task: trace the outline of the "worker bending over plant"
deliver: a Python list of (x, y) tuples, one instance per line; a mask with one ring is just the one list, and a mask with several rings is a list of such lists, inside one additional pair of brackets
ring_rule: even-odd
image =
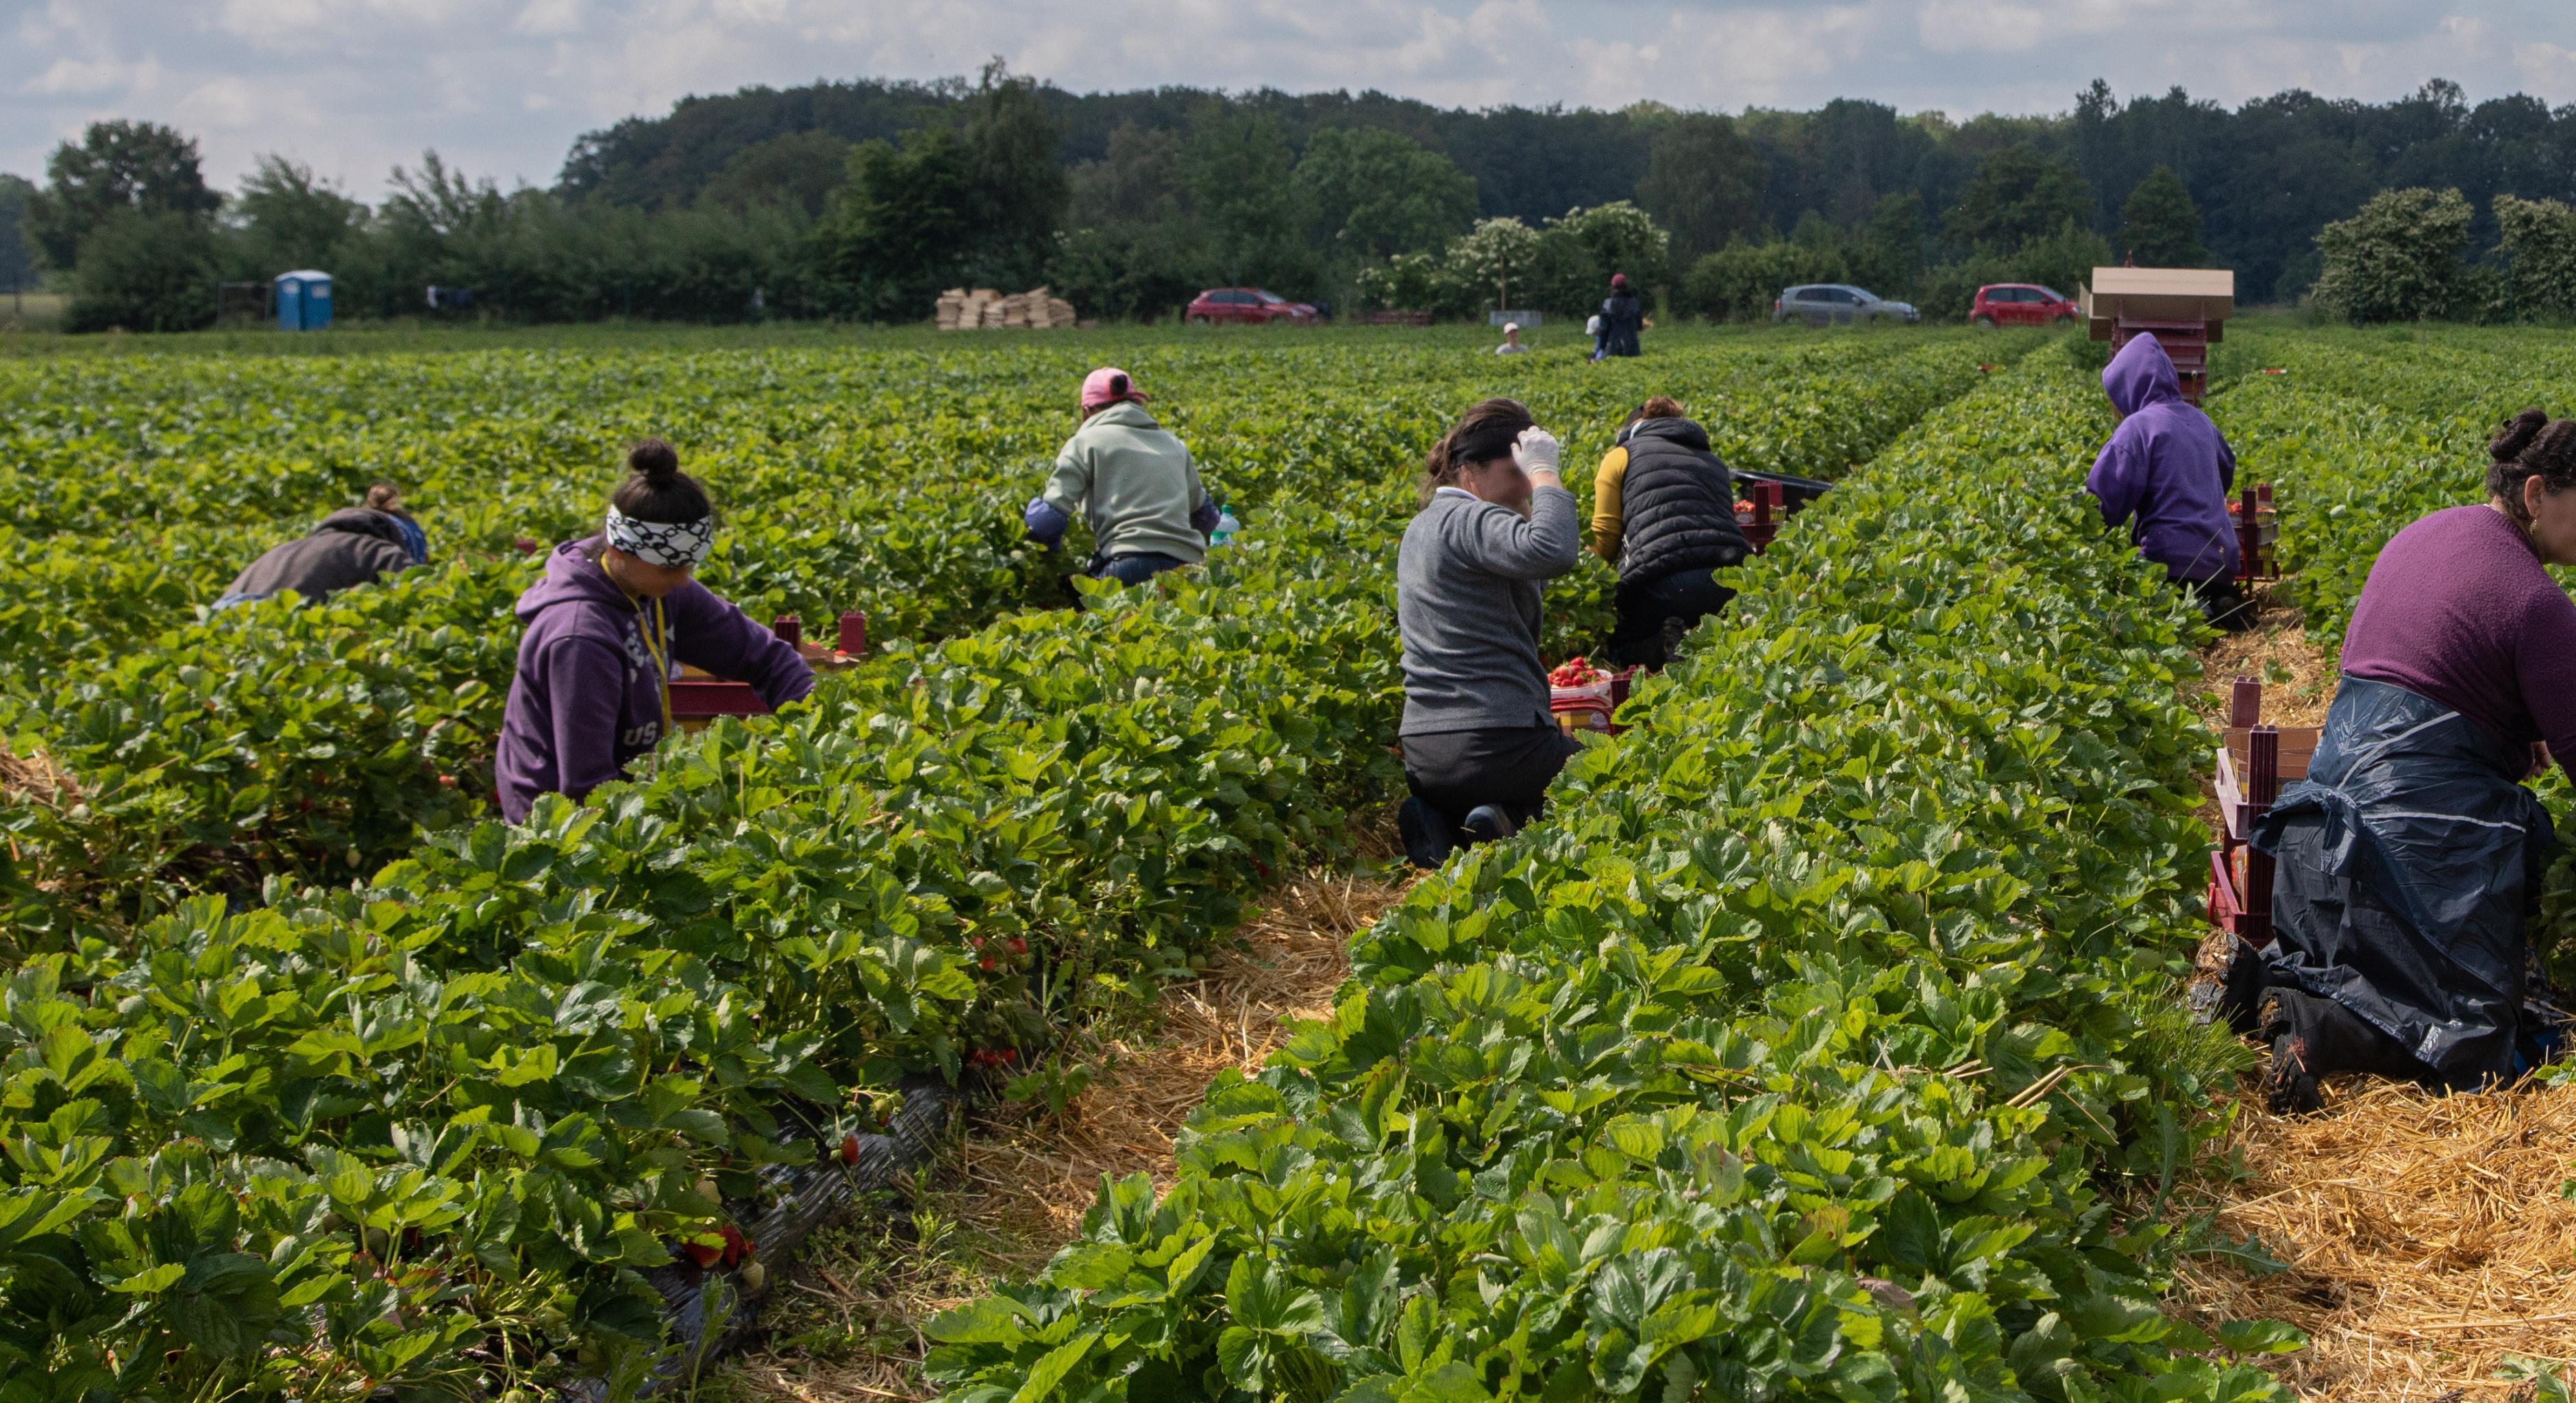
[(1655, 395), (1631, 413), (1595, 475), (1591, 549), (1617, 569), (1616, 623), (1608, 651), (1613, 661), (1629, 665), (1662, 666), (1681, 634), (1706, 616), (1719, 612), (1736, 592), (1714, 580), (1713, 570), (1740, 564), (1752, 551), (1736, 520), (1734, 480), (1725, 463), (1712, 451), (1706, 429), (1686, 417), (1683, 406), (1669, 397)]
[(2509, 1080), (2547, 1059), (2560, 1030), (2533, 973), (2526, 928), (2555, 839), (2545, 808), (2520, 781), (2538, 771), (2537, 741), (2565, 768), (2576, 762), (2576, 607), (2544, 568), (2576, 563), (2576, 424), (2532, 409), (2515, 418), (2490, 445), (2489, 503), (2438, 510), (2398, 532), (2375, 560), (2345, 636), (2340, 684), (2308, 772), (2253, 826), (2252, 844), (2276, 858), (2272, 945), (2235, 951), (2218, 992), (2232, 1025), (2272, 1043), (2269, 1098), (2279, 1113), (2318, 1107), (2317, 1075), (2352, 1069), (2459, 1090)]
[(270, 549), (237, 575), (213, 607), (221, 609), (262, 600), (291, 589), (307, 602), (320, 602), (332, 594), (427, 561), (426, 536), (401, 504), (399, 493), (389, 483), (371, 485), (363, 506), (335, 510), (305, 536)]
[(1541, 582), (1572, 570), (1581, 546), (1573, 499), (1560, 482), (1558, 444), (1515, 400), (1489, 399), (1471, 408), (1426, 456), (1423, 507), (1404, 532), (1398, 559), (1398, 612), (1406, 693), (1400, 736), (1411, 794), (1398, 813), (1407, 853), (1419, 866), (1438, 866), (1459, 843), (1507, 837), (1539, 812), (1546, 788), (1578, 746), (1553, 720), (1546, 669), (1540, 663)]
[(2099, 455), (2085, 483), (2108, 526), (2130, 525), (2131, 539), (2145, 559), (2165, 567), (2169, 580), (2192, 594), (2210, 623), (2232, 632), (2251, 626), (2252, 613), (2235, 581), (2240, 549), (2227, 505), (2236, 466), (2232, 449), (2206, 414), (2183, 398), (2171, 359), (2152, 335), (2141, 334), (2128, 341), (2106, 366), (2101, 380), (2122, 421)]
[(1028, 504), (1024, 516), (1030, 536), (1052, 549), (1059, 544), (1072, 518), (1082, 517), (1093, 533), (1096, 550), (1082, 573), (1132, 586), (1173, 568), (1201, 562), (1220, 515), (1185, 444), (1145, 411), (1147, 398), (1123, 370), (1106, 366), (1088, 374), (1080, 391), (1082, 425), (1063, 447), (1043, 493)]
[(677, 453), (660, 439), (645, 439), (629, 452), (630, 474), (613, 495), (601, 534), (558, 545), (546, 560), (543, 578), (521, 595), (515, 611), (525, 625), (498, 743), (495, 774), (502, 812), (512, 823), (524, 820), (539, 795), (558, 791), (576, 799), (624, 775), (625, 767), (674, 730), (667, 685), (682, 663), (752, 686), (773, 710), (810, 694), (814, 676), (795, 648), (692, 578), (711, 548), (715, 525), (713, 506), (700, 483), (680, 471)]

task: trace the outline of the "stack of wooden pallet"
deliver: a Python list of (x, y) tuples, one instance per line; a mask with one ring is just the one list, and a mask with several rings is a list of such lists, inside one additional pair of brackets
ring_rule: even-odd
[(952, 288), (937, 298), (936, 319), (938, 330), (947, 331), (978, 329), (1039, 329), (1070, 328), (1076, 326), (1076, 314), (1071, 302), (1052, 296), (1049, 289), (1043, 287), (1007, 296), (988, 288)]

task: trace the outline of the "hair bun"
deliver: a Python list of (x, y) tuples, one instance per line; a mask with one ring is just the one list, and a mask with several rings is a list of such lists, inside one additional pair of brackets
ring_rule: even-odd
[(627, 460), (632, 472), (656, 485), (672, 482), (680, 476), (680, 463), (675, 448), (656, 436), (639, 441), (630, 448)]
[(2489, 443), (2490, 460), (2501, 462), (2514, 460), (2529, 446), (2550, 421), (2544, 409), (2528, 408), (2513, 417)]

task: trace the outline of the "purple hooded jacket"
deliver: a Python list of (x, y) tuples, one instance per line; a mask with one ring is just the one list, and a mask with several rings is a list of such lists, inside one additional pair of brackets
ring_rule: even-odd
[[(525, 625), (496, 755), (496, 777), (502, 815), (515, 824), (524, 820), (539, 795), (556, 791), (578, 799), (599, 785), (620, 779), (628, 762), (653, 750), (661, 738), (663, 685), (644, 641), (642, 614), (599, 565), (602, 537), (559, 544), (547, 559), (543, 578), (522, 594), (514, 610)], [(670, 661), (750, 684), (772, 709), (806, 696), (813, 690), (814, 675), (793, 647), (694, 580), (664, 598)]]
[(2123, 420), (2100, 454), (2084, 486), (2096, 497), (2106, 525), (2131, 524), (2131, 538), (2143, 557), (2166, 567), (2170, 579), (2198, 581), (2234, 576), (2239, 564), (2239, 544), (2227, 506), (2236, 467), (2233, 452), (2209, 416), (2183, 399), (2172, 362), (2152, 335), (2140, 334), (2129, 341), (2104, 369), (2103, 386)]

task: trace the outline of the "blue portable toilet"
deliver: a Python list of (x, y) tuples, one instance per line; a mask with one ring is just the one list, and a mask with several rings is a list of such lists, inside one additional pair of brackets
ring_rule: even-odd
[(280, 274), (274, 281), (278, 327), (287, 331), (324, 329), (330, 325), (332, 317), (332, 278), (325, 272), (302, 270)]

